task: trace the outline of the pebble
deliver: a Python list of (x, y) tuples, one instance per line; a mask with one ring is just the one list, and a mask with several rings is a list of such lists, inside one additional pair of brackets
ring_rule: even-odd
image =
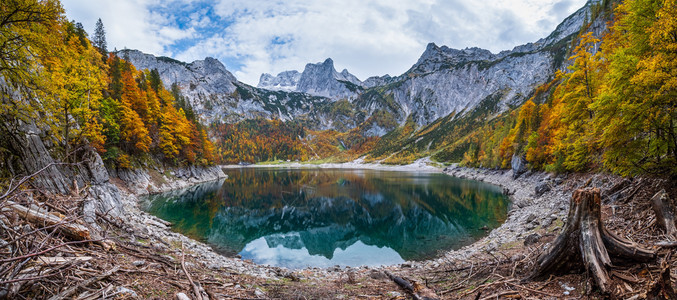
[(133, 265), (137, 267), (144, 265), (147, 262), (144, 260), (138, 260), (131, 263), (133, 264)]
[(542, 223), (541, 225), (545, 228), (549, 227), (552, 223), (554, 220), (554, 218), (546, 218)]
[(391, 291), (386, 293), (387, 297), (394, 298), (401, 297), (402, 295), (402, 294), (396, 291)]
[(181, 293), (181, 292), (175, 295), (177, 300), (191, 300), (185, 293)]
[(534, 222), (532, 221), (536, 220), (536, 215), (532, 214), (531, 214), (526, 218), (526, 222), (529, 223)]
[(120, 295), (128, 296), (129, 297), (134, 298), (138, 297), (137, 293), (134, 291), (128, 288), (124, 287), (119, 287), (116, 289), (116, 293)]

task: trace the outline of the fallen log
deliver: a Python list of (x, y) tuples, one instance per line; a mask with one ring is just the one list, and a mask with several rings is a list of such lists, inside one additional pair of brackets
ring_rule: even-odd
[(607, 230), (603, 225), (601, 218), (601, 200), (599, 188), (587, 188), (574, 191), (572, 197), (567, 222), (562, 232), (553, 243), (549, 252), (544, 253), (538, 258), (535, 270), (529, 278), (534, 279), (541, 279), (553, 274), (561, 274), (573, 271), (589, 271), (597, 285), (603, 293), (610, 293), (610, 281), (608, 270), (617, 264), (644, 262), (654, 260), (656, 256), (654, 251), (642, 248), (630, 241), (620, 237)]
[(90, 240), (91, 236), (88, 228), (84, 226), (68, 220), (64, 217), (60, 217), (53, 214), (46, 213), (42, 210), (33, 208), (29, 208), (11, 201), (7, 201), (8, 207), (16, 213), (22, 218), (38, 226), (53, 226), (57, 225), (59, 231), (68, 237), (74, 240)]
[(385, 274), (394, 282), (403, 289), (412, 295), (413, 299), (418, 300), (435, 300), (439, 298), (433, 291), (425, 287), (414, 281), (411, 283), (407, 280), (403, 278), (396, 276), (389, 272), (385, 270)]
[(652, 197), (651, 202), (653, 210), (656, 216), (657, 223), (661, 229), (665, 230), (666, 234), (667, 235), (673, 238), (677, 238), (677, 229), (675, 221), (675, 208), (670, 199), (669, 196), (665, 190), (661, 190), (656, 194)]

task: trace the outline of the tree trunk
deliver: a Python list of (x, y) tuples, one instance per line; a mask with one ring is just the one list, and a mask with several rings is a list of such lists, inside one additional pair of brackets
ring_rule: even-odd
[(665, 232), (669, 236), (673, 239), (677, 238), (677, 229), (675, 221), (675, 209), (671, 202), (669, 196), (665, 190), (661, 190), (656, 194), (652, 197), (651, 202), (653, 210), (656, 215), (656, 219), (658, 224)]
[(43, 226), (49, 226), (58, 225), (58, 230), (73, 240), (87, 240), (91, 239), (90, 232), (88, 228), (84, 226), (68, 220), (64, 217), (51, 214), (36, 207), (26, 207), (8, 200), (9, 208), (16, 212), (21, 217), (34, 224), (38, 227)]
[(649, 261), (655, 259), (655, 252), (641, 248), (636, 244), (616, 235), (604, 228), (601, 218), (601, 200), (599, 188), (588, 188), (576, 190), (572, 196), (567, 222), (562, 232), (553, 243), (549, 252), (543, 254), (538, 258), (536, 269), (531, 278), (540, 279), (552, 274), (559, 274), (582, 270), (589, 271), (596, 283), (603, 293), (610, 293), (610, 279), (607, 271), (616, 263), (631, 263)]

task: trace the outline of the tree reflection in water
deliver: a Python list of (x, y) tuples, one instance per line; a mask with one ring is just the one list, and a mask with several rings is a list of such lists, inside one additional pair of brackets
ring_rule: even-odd
[(239, 254), (258, 263), (289, 267), (348, 265), (352, 266), (392, 264), (408, 260), (420, 260), (434, 257), (441, 251), (459, 248), (472, 242), (485, 234), (481, 227), (494, 228), (505, 220), (509, 201), (498, 187), (479, 182), (454, 178), (443, 174), (365, 170), (327, 169), (276, 169), (244, 168), (225, 170), (229, 177), (226, 181), (208, 183), (187, 189), (148, 197), (141, 205), (151, 213), (173, 223), (175, 230), (209, 243), (218, 251), (227, 255)]

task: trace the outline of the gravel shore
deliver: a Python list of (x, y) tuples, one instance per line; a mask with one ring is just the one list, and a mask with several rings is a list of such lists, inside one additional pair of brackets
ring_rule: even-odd
[[(489, 170), (466, 168), (453, 166), (445, 168), (438, 167), (424, 159), (409, 165), (393, 166), (374, 164), (364, 164), (358, 161), (349, 163), (311, 165), (294, 163), (279, 165), (253, 165), (248, 167), (317, 168), (353, 168), (406, 171), (443, 172), (451, 176), (468, 179), (482, 181), (502, 187), (505, 193), (510, 195), (511, 207), (506, 220), (500, 227), (493, 230), (485, 238), (458, 250), (448, 251), (436, 259), (414, 262), (408, 262), (398, 265), (370, 268), (366, 267), (356, 268), (311, 268), (299, 270), (288, 270), (284, 268), (262, 266), (236, 258), (225, 257), (215, 252), (207, 245), (171, 231), (170, 227), (163, 221), (140, 210), (138, 206), (138, 200), (134, 194), (127, 194), (129, 209), (129, 220), (134, 230), (144, 237), (149, 237), (156, 242), (155, 247), (162, 248), (183, 243), (188, 252), (206, 267), (215, 270), (225, 270), (245, 275), (274, 279), (290, 275), (311, 280), (315, 278), (326, 280), (343, 276), (345, 272), (372, 272), (376, 270), (385, 270), (398, 273), (416, 273), (437, 268), (450, 260), (463, 260), (505, 247), (513, 246), (538, 231), (542, 232), (546, 229), (553, 231), (566, 215), (571, 188), (563, 188), (566, 184), (566, 178), (555, 177), (546, 173), (526, 173), (514, 180), (510, 170)], [(535, 192), (537, 186), (547, 186), (549, 190), (537, 196)]]

